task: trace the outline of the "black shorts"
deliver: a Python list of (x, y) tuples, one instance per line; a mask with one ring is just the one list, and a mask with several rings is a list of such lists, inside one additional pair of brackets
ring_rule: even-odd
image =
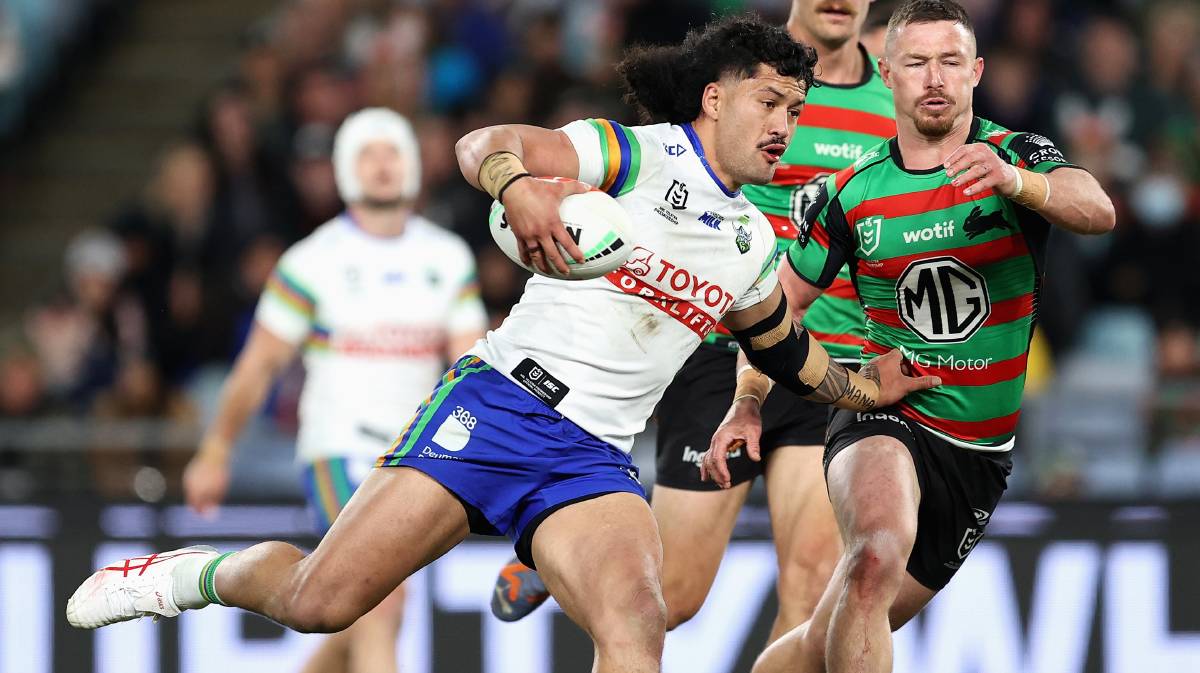
[(914, 462), (921, 494), (915, 543), (907, 564), (907, 570), (919, 583), (937, 592), (946, 585), (981, 538), (993, 512), (1005, 490), (1012, 466), (1011, 451), (995, 452), (971, 450), (954, 445), (920, 425), (894, 407), (886, 407), (873, 412), (835, 411), (830, 422), (826, 449), (823, 460), (826, 473), (833, 457), (852, 444), (867, 437), (884, 436), (895, 438), (907, 447)]
[[(707, 491), (720, 489), (712, 482), (700, 482), (700, 458), (708, 448), (711, 439), (731, 404), (735, 388), (736, 352), (724, 347), (702, 344), (685, 363), (665, 392), (658, 406), (657, 459), (656, 484), (686, 490)], [(829, 407), (805, 400), (785, 389), (775, 386), (762, 409), (763, 429), (760, 445), (764, 458), (768, 452), (778, 447), (822, 445), (829, 415)], [(762, 473), (763, 463), (751, 461), (745, 451), (741, 450), (729, 455), (728, 463), (732, 484), (750, 481)]]

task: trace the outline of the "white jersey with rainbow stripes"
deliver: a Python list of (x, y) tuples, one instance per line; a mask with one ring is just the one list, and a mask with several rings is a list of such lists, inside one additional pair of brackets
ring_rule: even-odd
[(474, 258), (462, 239), (418, 216), (410, 217), (403, 233), (395, 237), (376, 237), (361, 230), (346, 213), (325, 224), (289, 249), (280, 260), (258, 303), (255, 320), (272, 334), (302, 348), (306, 377), (301, 399), (298, 456), (303, 463), (339, 455), (374, 460), (388, 448), (412, 412), (436, 384), (446, 364), (446, 343), (450, 335), (481, 332), (486, 326), (486, 315), (478, 294)]
[(605, 120), (584, 120), (563, 127), (579, 156), (580, 180), (609, 192), (629, 212), (635, 228), (632, 255), (624, 267), (604, 277), (585, 281), (567, 281), (538, 276), (529, 281), (521, 299), (504, 323), (469, 350), (599, 439), (628, 452), (662, 394), (686, 358), (729, 310), (745, 309), (765, 299), (777, 284), (772, 265), (776, 245), (770, 223), (740, 192), (727, 190), (717, 179), (704, 158), (702, 146), (690, 126), (660, 125), (627, 127)]

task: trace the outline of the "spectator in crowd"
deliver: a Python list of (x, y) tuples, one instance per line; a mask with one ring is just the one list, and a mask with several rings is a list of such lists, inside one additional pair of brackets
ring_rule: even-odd
[(250, 241), (264, 234), (271, 234), (289, 240), (295, 237), (290, 225), (294, 221), (291, 188), (284, 175), (285, 169), (278, 159), (270, 157), (264, 153), (250, 101), (241, 85), (226, 85), (214, 94), (205, 107), (201, 136), (213, 158), (216, 171), (216, 187), (212, 205), (212, 228), (210, 238), (210, 271), (217, 276), (229, 273), (241, 249)]
[(146, 350), (144, 315), (137, 301), (121, 290), (121, 283), (127, 264), (123, 247), (118, 238), (106, 230), (94, 229), (81, 232), (68, 244), (65, 257), (67, 289), (61, 296), (32, 310), (26, 319), (26, 334), (38, 356), (50, 395), (73, 412), (82, 413), (89, 411), (96, 395), (113, 384), (122, 358), (142, 355)]
[(204, 300), (202, 271), (211, 261), (209, 246), (211, 208), (214, 194), (214, 174), (208, 155), (195, 142), (180, 142), (170, 146), (164, 151), (141, 199), (116, 218), (110, 226), (123, 242), (128, 267), (124, 275), (124, 285), (139, 302), (148, 320), (148, 338), (150, 350), (161, 373), (169, 383), (179, 383), (199, 364), (213, 356), (212, 335), (205, 331), (202, 318)]
[(169, 492), (179, 493), (183, 472), (190, 455), (183, 451), (163, 450), (163, 425), (136, 422), (151, 418), (178, 423), (192, 424), (196, 422), (195, 408), (183, 397), (165, 386), (153, 362), (143, 358), (131, 357), (122, 361), (113, 385), (96, 396), (92, 411), (93, 417), (100, 421), (93, 444), (88, 452), (93, 487), (99, 495), (108, 499), (140, 499), (156, 502)]
[(1079, 77), (1074, 79), (1069, 87), (1057, 95), (1054, 110), (1058, 138), (1068, 145), (1065, 151), (1106, 185), (1131, 182), (1145, 165), (1145, 154), (1142, 147), (1156, 125), (1157, 112), (1165, 106), (1161, 96), (1144, 86), (1140, 77), (1137, 39), (1129, 25), (1112, 16), (1096, 15), (1087, 22), (1080, 36), (1078, 67)]

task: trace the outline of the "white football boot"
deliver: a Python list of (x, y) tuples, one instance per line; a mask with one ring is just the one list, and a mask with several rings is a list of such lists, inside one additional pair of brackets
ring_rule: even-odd
[(172, 570), (185, 560), (194, 560), (198, 554), (212, 559), (218, 555), (217, 549), (207, 546), (193, 546), (182, 549), (121, 560), (103, 567), (83, 582), (68, 601), (66, 613), (69, 624), (78, 628), (93, 629), (115, 623), (150, 616), (156, 620), (160, 617), (176, 617), (182, 612), (174, 597)]

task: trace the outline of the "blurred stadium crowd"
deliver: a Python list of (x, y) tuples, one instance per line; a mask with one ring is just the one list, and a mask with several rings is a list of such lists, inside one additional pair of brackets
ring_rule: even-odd
[[(341, 210), (329, 160), (334, 130), (348, 113), (367, 104), (389, 106), (413, 118), (422, 145), (424, 214), (465, 237), (477, 253), (483, 296), (495, 324), (521, 292), (523, 273), (493, 247), (484, 225), (489, 200), (462, 181), (453, 156), (453, 142), (468, 130), (496, 123), (522, 122), (554, 127), (585, 116), (637, 122), (620, 100), (612, 64), (629, 43), (673, 41), (714, 13), (750, 9), (783, 22), (787, 0), (413, 0), (293, 0), (247, 30), (235, 73), (206, 97), (194, 124), (161, 151), (141, 196), (77, 235), (63, 253), (62, 291), (24, 306), (19, 323), (0, 330), (0, 423), (42, 418), (166, 420), (193, 429), (215, 394), (214, 374), (227, 367), (248, 329), (257, 296), (281, 251)], [(1045, 133), (1111, 190), (1119, 212), (1115, 235), (1089, 240), (1060, 235), (1053, 239), (1034, 368), (1015, 489), (1044, 497), (1187, 495), (1200, 493), (1200, 280), (1195, 268), (1200, 248), (1200, 5), (1192, 0), (1139, 1), (969, 0), (987, 67), (976, 101), (976, 112), (1007, 127)], [(154, 461), (166, 476), (158, 495), (172, 488), (186, 452), (161, 457), (124, 435), (95, 451), (87, 481), (107, 497), (130, 496), (141, 464)], [(0, 92), (37, 85), (19, 78), (20, 65), (48, 43), (19, 38), (14, 17), (21, 0), (0, 1)], [(282, 436), (293, 427), (299, 371), (274, 396), (266, 417)], [(0, 449), (0, 467), (13, 471), (35, 461), (11, 436)], [(871, 24), (885, 24), (889, 2), (877, 1)]]

